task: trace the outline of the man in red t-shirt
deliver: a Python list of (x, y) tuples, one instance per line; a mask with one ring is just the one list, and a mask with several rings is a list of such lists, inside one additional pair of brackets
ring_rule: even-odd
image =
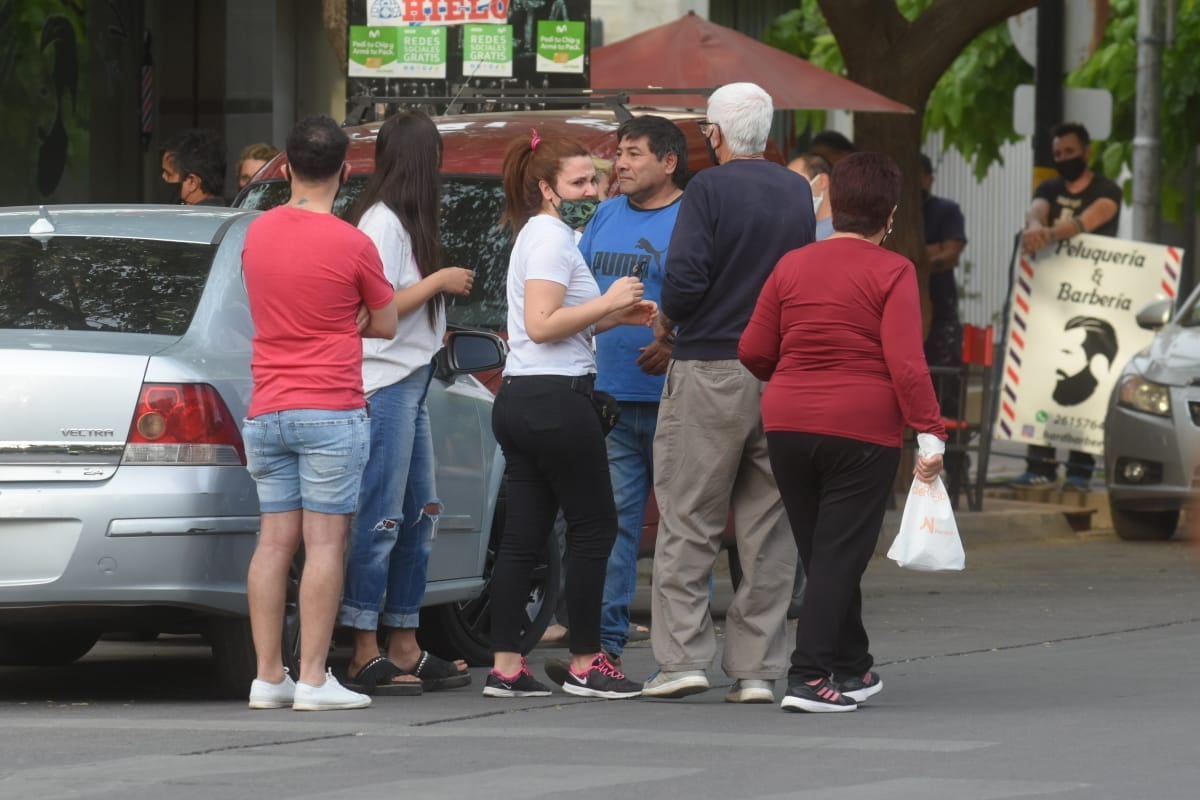
[[(262, 526), (248, 576), (248, 594), (253, 640), (257, 655), (257, 677), (250, 689), (250, 707), (325, 710), (366, 707), (371, 698), (342, 688), (325, 664), (342, 590), (344, 551), (369, 447), (369, 425), (362, 385), (362, 337), (391, 339), (397, 325), (393, 290), (372, 240), (331, 213), (335, 197), (348, 175), (346, 135), (330, 117), (311, 117), (299, 123), (288, 136), (285, 175), (292, 186), (289, 204), (266, 212), (249, 226), (243, 251), (243, 272), (255, 333), (252, 358), (253, 392), (243, 430), (249, 470), (257, 482)], [(300, 581), (300, 673), (295, 683), (283, 667), (281, 642), (287, 576), (301, 540), (305, 546), (305, 562)]]

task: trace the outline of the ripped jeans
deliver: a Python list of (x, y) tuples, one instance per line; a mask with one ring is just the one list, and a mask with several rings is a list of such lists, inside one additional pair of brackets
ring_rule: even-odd
[(380, 625), (390, 628), (416, 628), (419, 624), (419, 612), (426, 585), (428, 563), (441, 506), (436, 496), (433, 449), (426, 400), (432, 369), (427, 365), (399, 382), (378, 390), (370, 398), (371, 452), (362, 480), (357, 512), (352, 525), (344, 593), (338, 619), (339, 624), (358, 630), (377, 630)]

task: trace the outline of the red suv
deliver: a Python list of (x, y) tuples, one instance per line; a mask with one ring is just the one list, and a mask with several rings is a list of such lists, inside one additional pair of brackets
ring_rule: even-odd
[[(527, 136), (535, 128), (542, 137), (567, 136), (580, 140), (598, 157), (614, 160), (620, 116), (653, 113), (673, 120), (684, 133), (689, 146), (688, 163), (690, 172), (714, 166), (697, 124), (705, 118), (701, 112), (622, 108), (619, 112), (612, 110), (567, 110), (502, 112), (452, 115), (434, 118), (443, 140), (443, 256), (446, 264), (476, 269), (475, 289), (469, 299), (455, 298), (448, 302), (448, 319), (451, 326), (494, 331), (503, 335), (506, 327), (506, 274), (512, 241), (509, 232), (498, 224), (504, 200), (500, 172), (508, 144), (517, 136)], [(351, 177), (339, 195), (334, 212), (344, 214), (358, 198), (374, 168), (378, 122), (346, 128), (351, 141), (347, 158), (351, 166)], [(281, 169), (287, 158), (283, 152), (261, 170), (236, 199), (235, 206), (263, 209), (286, 203), (290, 190)], [(642, 556), (652, 553), (657, 511), (653, 506), (648, 510), (642, 545)], [(494, 391), (498, 389), (498, 375), (479, 377)], [(618, 181), (611, 181), (610, 191), (618, 191)]]

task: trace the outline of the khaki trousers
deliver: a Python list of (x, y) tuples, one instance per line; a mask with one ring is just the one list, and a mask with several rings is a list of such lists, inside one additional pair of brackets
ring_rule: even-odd
[(664, 671), (707, 669), (716, 654), (716, 639), (709, 606), (709, 581), (731, 509), (744, 578), (726, 615), (726, 638), (722, 667), (728, 676), (741, 679), (778, 679), (787, 670), (785, 617), (793, 585), (797, 550), (770, 466), (760, 407), (763, 385), (737, 361), (671, 361), (667, 372), (654, 441), (654, 485), (660, 514), (654, 561), (652, 599), (652, 643), (657, 665)]

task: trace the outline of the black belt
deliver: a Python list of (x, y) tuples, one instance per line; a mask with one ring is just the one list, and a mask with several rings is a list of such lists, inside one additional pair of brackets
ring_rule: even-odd
[(534, 375), (508, 376), (503, 379), (503, 384), (507, 385), (516, 382), (529, 382), (538, 381), (563, 385), (574, 391), (590, 397), (594, 390), (595, 374), (576, 376), (569, 376), (545, 374), (547, 375)]

